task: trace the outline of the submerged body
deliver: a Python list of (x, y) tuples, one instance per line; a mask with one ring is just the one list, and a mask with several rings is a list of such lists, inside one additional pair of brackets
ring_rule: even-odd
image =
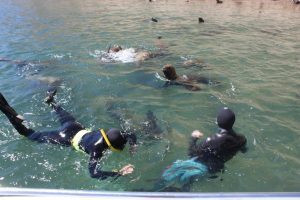
[(135, 120), (131, 114), (127, 113), (127, 109), (124, 108), (124, 106), (121, 106), (114, 102), (110, 101), (111, 102), (108, 102), (106, 106), (106, 110), (109, 116), (118, 122), (124, 131), (129, 132), (136, 132), (140, 133), (142, 137), (149, 139), (155, 139), (162, 138), (162, 136), (166, 131), (162, 129), (158, 120), (154, 113), (152, 111), (148, 110), (145, 118), (141, 120), (141, 119)]

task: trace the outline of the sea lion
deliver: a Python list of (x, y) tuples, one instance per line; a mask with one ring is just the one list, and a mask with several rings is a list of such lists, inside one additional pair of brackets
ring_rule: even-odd
[(181, 85), (185, 87), (187, 89), (193, 91), (201, 90), (200, 85), (199, 87), (198, 83), (207, 84), (211, 83), (210, 82), (210, 80), (208, 78), (200, 76), (192, 75), (180, 75), (182, 76), (177, 75), (176, 71), (173, 65), (169, 64), (167, 64), (163, 66), (162, 70), (164, 74), (166, 79), (168, 79), (168, 81), (166, 84), (166, 86), (171, 85)]

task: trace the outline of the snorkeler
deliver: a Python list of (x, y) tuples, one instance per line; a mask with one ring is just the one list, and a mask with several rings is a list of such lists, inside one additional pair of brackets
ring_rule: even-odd
[(177, 75), (175, 68), (171, 64), (167, 64), (162, 68), (163, 74), (164, 72), (165, 77), (168, 81), (166, 82), (165, 86), (174, 85), (181, 85), (185, 87), (187, 89), (192, 91), (196, 91), (201, 90), (201, 89), (198, 84), (199, 83), (205, 84), (209, 84), (211, 83), (209, 79), (204, 77), (192, 75), (183, 75), (181, 76)]
[(118, 171), (103, 171), (97, 168), (97, 166), (104, 152), (109, 149), (116, 152), (121, 152), (128, 141), (132, 149), (136, 144), (136, 136), (132, 133), (126, 133), (114, 128), (105, 131), (102, 129), (92, 131), (88, 130), (82, 125), (71, 115), (60, 106), (55, 103), (54, 98), (57, 90), (52, 90), (54, 91), (48, 92), (48, 96), (45, 100), (46, 103), (51, 106), (57, 115), (62, 126), (57, 130), (40, 132), (26, 127), (23, 123), (24, 120), (22, 116), (17, 113), (8, 103), (2, 94), (0, 92), (0, 109), (7, 117), (16, 130), (22, 135), (32, 140), (42, 143), (47, 143), (58, 144), (68, 146), (72, 146), (77, 150), (87, 153), (90, 157), (88, 165), (89, 173), (92, 178), (105, 179), (109, 177), (116, 177), (126, 175), (132, 173), (134, 169), (133, 165), (128, 164)]
[(208, 137), (199, 144), (197, 144), (198, 139), (204, 135), (198, 130), (193, 131), (190, 144), (188, 153), (191, 158), (197, 157), (196, 161), (200, 162), (206, 165), (208, 169), (209, 173), (215, 173), (221, 171), (224, 167), (224, 163), (231, 159), (239, 151), (246, 152), (246, 140), (245, 136), (238, 134), (233, 130), (233, 126), (235, 121), (235, 113), (230, 109), (224, 106), (219, 112), (217, 118), (217, 124), (219, 128), (218, 132)]
[(214, 174), (223, 170), (225, 162), (229, 160), (239, 151), (246, 152), (246, 138), (242, 135), (236, 133), (233, 129), (233, 125), (235, 121), (235, 115), (233, 111), (226, 107), (220, 110), (217, 117), (217, 123), (219, 127), (219, 131), (203, 140), (198, 144), (198, 139), (203, 137), (203, 133), (197, 130), (193, 131), (191, 136), (191, 140), (188, 151), (188, 154), (190, 158), (189, 160), (179, 160), (175, 162), (164, 171), (162, 177), (164, 184), (164, 190), (175, 182), (179, 183), (185, 187), (189, 186), (191, 182), (194, 178), (204, 176), (207, 174)]

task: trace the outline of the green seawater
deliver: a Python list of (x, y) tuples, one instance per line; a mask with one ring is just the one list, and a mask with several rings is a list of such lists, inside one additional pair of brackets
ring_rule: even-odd
[[(151, 3), (145, 0), (129, 0), (125, 1), (93, 0), (8, 0), (0, 2), (0, 57), (15, 60), (26, 61), (25, 64), (10, 62), (0, 62), (0, 90), (16, 110), (25, 117), (29, 125), (36, 130), (52, 130), (58, 127), (59, 123), (51, 109), (42, 102), (49, 84), (44, 81), (51, 79), (58, 88), (57, 99), (62, 106), (76, 117), (85, 127), (96, 128), (120, 127), (118, 123), (107, 114), (106, 106), (114, 103), (128, 115), (134, 125), (143, 121), (148, 110), (153, 111), (163, 132), (159, 140), (138, 134), (139, 146), (136, 155), (130, 158), (127, 147), (123, 153), (106, 153), (102, 162), (103, 170), (118, 169), (129, 163), (135, 166), (134, 174), (114, 180), (110, 179), (103, 181), (90, 178), (87, 167), (89, 157), (70, 148), (48, 144), (38, 144), (19, 135), (13, 128), (4, 115), (0, 113), (0, 187), (72, 189), (106, 191), (124, 191), (151, 190), (165, 168), (177, 159), (188, 159), (187, 152), (190, 133), (197, 128), (207, 136), (214, 133), (217, 129), (215, 122), (216, 113), (223, 105), (232, 108), (236, 114), (235, 130), (246, 136), (248, 149), (245, 154), (239, 153), (226, 164), (225, 172), (215, 179), (200, 179), (192, 184), (191, 192), (266, 192), (299, 191), (300, 179), (300, 57), (300, 6), (294, 5), (290, 1), (244, 0), (226, 0), (222, 5), (209, 0), (157, 0)], [(167, 47), (167, 54), (137, 63), (102, 63), (97, 52), (104, 51), (112, 44), (118, 44), (128, 48), (142, 48), (149, 51), (156, 51), (157, 36), (162, 36), (161, 42)], [(199, 74), (221, 82), (216, 85), (201, 85), (202, 90), (195, 92), (187, 90), (179, 86), (164, 88), (164, 81), (159, 79), (158, 75), (162, 76), (161, 67), (167, 63), (174, 64), (179, 74)], [(199, 59), (205, 67), (184, 67), (183, 62), (190, 59)], [(206, 21), (201, 24), (197, 23), (200, 16)], [(158, 19), (157, 23), (150, 21), (152, 17)]]

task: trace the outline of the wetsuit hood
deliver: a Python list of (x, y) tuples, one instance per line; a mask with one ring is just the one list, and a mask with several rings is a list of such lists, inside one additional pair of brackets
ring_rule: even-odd
[(218, 114), (217, 119), (217, 123), (220, 128), (227, 130), (231, 130), (235, 121), (235, 115), (233, 111), (226, 107), (225, 107), (221, 109)]
[(122, 132), (118, 129), (112, 128), (107, 132), (107, 137), (109, 141), (114, 148), (119, 150), (123, 150), (127, 141), (123, 136), (121, 133)]

